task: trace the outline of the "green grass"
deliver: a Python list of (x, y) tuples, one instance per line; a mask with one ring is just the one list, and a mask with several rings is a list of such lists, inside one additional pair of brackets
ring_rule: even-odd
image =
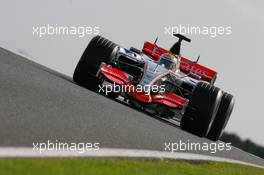
[(0, 175), (44, 175), (106, 175), (149, 175), (147, 174), (156, 175), (182, 175), (180, 174), (189, 175), (264, 175), (264, 169), (247, 166), (244, 165), (225, 163), (208, 161), (200, 162), (172, 161), (146, 160), (139, 160), (117, 159), (112, 158), (110, 159), (94, 159), (60, 158), (52, 159), (54, 158), (46, 159), (22, 159), (0, 159)]

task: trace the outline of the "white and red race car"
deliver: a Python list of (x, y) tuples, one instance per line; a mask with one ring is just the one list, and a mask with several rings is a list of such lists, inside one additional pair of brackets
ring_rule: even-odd
[(153, 43), (149, 42), (145, 42), (142, 51), (132, 47), (129, 49), (124, 48), (100, 36), (96, 36), (91, 40), (78, 63), (74, 72), (73, 79), (76, 83), (91, 90), (103, 93), (113, 98), (122, 99), (135, 108), (146, 111), (155, 116), (179, 125), (182, 129), (201, 137), (206, 137), (215, 141), (220, 138), (233, 110), (234, 102), (234, 97), (214, 86), (217, 73), (213, 70), (199, 64), (198, 63), (199, 58), (195, 61), (182, 57), (180, 52), (181, 48), (181, 42), (184, 41), (190, 42), (190, 39), (180, 34), (173, 34), (180, 39), (168, 50), (162, 48), (157, 45), (157, 40)]

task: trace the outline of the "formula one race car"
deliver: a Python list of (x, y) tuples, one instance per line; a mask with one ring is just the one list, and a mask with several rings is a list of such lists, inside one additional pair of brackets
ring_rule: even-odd
[(206, 137), (214, 141), (218, 140), (221, 136), (231, 114), (234, 104), (234, 97), (214, 86), (217, 73), (213, 70), (198, 64), (199, 57), (195, 62), (181, 56), (181, 41), (192, 42), (189, 38), (179, 34), (173, 34), (178, 37), (178, 41), (168, 50), (162, 48), (157, 45), (157, 40), (153, 43), (149, 42), (145, 42), (142, 50), (134, 48), (126, 49), (100, 36), (95, 36), (89, 43), (77, 65), (72, 79), (78, 84), (84, 87), (97, 92), (104, 93), (112, 98), (121, 99), (134, 107), (147, 112), (162, 119), (179, 124), (182, 129), (201, 137)]

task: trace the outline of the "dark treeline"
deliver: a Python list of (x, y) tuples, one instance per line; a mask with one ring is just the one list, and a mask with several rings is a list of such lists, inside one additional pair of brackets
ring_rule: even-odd
[(255, 155), (259, 157), (264, 158), (264, 147), (261, 146), (255, 143), (249, 139), (243, 140), (237, 135), (232, 133), (224, 133), (220, 140), (225, 141), (223, 142), (228, 142), (232, 143), (232, 145), (245, 151)]

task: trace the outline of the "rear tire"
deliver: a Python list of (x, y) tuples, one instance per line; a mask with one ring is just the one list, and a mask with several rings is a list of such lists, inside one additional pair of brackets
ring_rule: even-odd
[(222, 95), (222, 91), (218, 88), (210, 85), (210, 84), (202, 82), (199, 82), (195, 88), (183, 115), (182, 118), (180, 125), (183, 130), (190, 132), (198, 136), (202, 137), (207, 135), (214, 119), (219, 106)]
[(95, 36), (90, 42), (84, 52), (75, 69), (73, 76), (73, 80), (78, 84), (86, 88), (93, 90), (98, 90), (99, 86), (102, 82), (101, 78), (96, 77), (96, 75), (100, 67), (102, 62), (107, 63), (105, 64), (110, 64), (115, 55), (118, 48), (118, 45), (100, 36)]
[(212, 126), (207, 136), (207, 138), (213, 141), (217, 141), (222, 136), (224, 129), (225, 128), (227, 124), (233, 109), (234, 105), (234, 97), (231, 95), (227, 93), (224, 93), (217, 113), (214, 121), (213, 122)]

